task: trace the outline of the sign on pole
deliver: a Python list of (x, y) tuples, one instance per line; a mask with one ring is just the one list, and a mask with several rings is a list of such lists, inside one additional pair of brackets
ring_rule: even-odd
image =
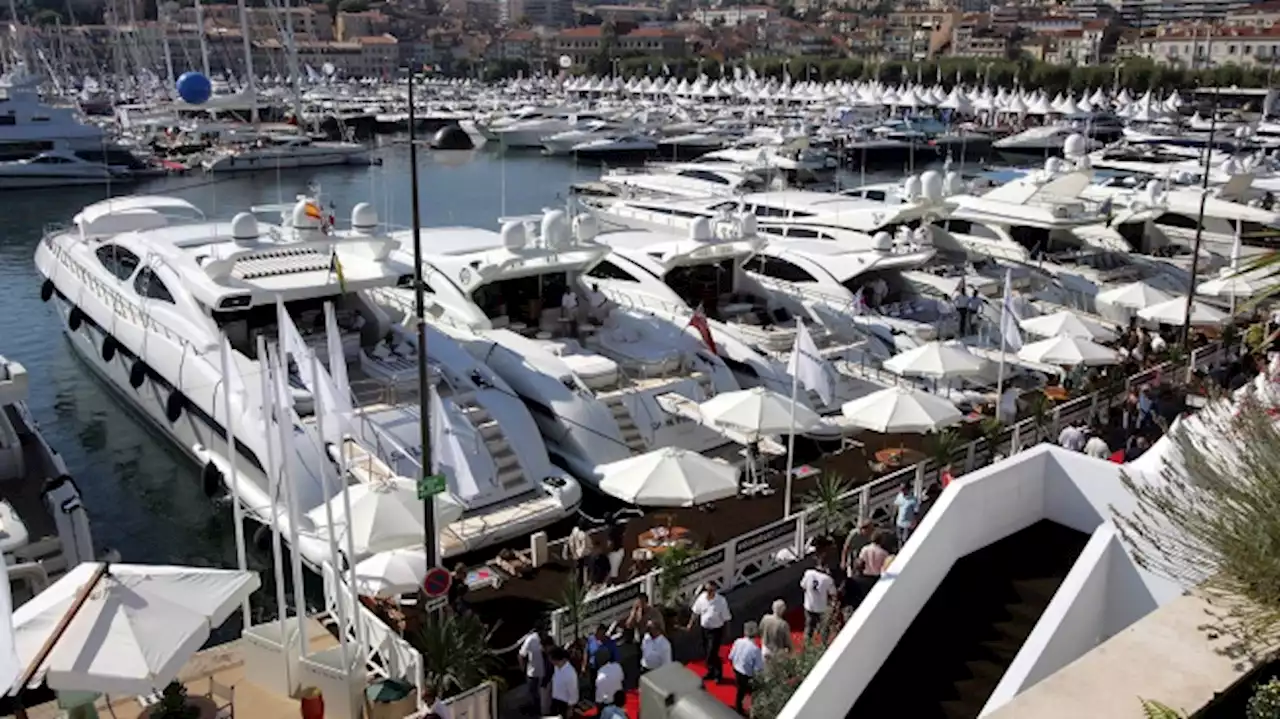
[(446, 491), (447, 485), (444, 475), (437, 474), (422, 477), (418, 482), (417, 487), (417, 495), (419, 500), (424, 500)]
[(446, 570), (442, 568), (436, 567), (429, 570), (423, 578), (422, 587), (424, 595), (430, 599), (438, 598), (446, 595), (450, 588), (452, 581), (452, 575)]

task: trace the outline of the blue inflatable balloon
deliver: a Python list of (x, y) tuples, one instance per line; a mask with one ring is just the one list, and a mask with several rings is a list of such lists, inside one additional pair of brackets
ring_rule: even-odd
[(189, 71), (182, 74), (177, 81), (177, 88), (179, 96), (187, 103), (193, 105), (199, 105), (208, 101), (212, 94), (212, 88), (211, 81), (203, 74), (193, 71)]

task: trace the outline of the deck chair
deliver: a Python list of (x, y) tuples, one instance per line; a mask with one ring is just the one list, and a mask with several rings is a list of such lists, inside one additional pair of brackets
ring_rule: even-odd
[(209, 677), (209, 689), (206, 695), (215, 705), (215, 719), (234, 719), (235, 711), (234, 702), (235, 686), (218, 683), (213, 677)]

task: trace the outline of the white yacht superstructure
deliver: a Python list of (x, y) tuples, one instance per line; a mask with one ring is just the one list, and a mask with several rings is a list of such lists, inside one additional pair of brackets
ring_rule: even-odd
[(333, 166), (340, 165), (366, 165), (370, 163), (369, 149), (361, 144), (353, 142), (314, 140), (309, 137), (298, 136), (266, 136), (259, 139), (252, 145), (232, 147), (221, 150), (201, 164), (207, 172), (239, 172)]
[[(563, 211), (549, 210), (541, 216), (504, 219), (501, 232), (465, 227), (422, 228), (424, 271), (435, 324), (498, 374), (530, 409), (551, 452), (584, 481), (594, 485), (607, 477), (614, 463), (667, 446), (705, 452), (731, 443), (723, 433), (693, 422), (679, 408), (740, 387), (726, 364), (698, 339), (685, 333), (682, 325), (642, 312), (607, 303), (590, 287), (597, 279), (587, 275), (610, 250), (594, 241), (589, 216), (580, 216), (572, 228)], [(383, 288), (374, 296), (392, 311), (407, 312), (412, 305), (412, 293), (400, 288)], [(411, 259), (409, 231), (392, 235), (404, 244), (402, 255)]]
[[(268, 225), (243, 212), (229, 222), (211, 222), (187, 201), (168, 197), (136, 196), (98, 202), (79, 211), (69, 228), (48, 233), (37, 248), (36, 267), (46, 279), (41, 293), (55, 304), (74, 349), (99, 376), (188, 456), (205, 467), (206, 492), (227, 482), (226, 415), (222, 388), (237, 381), (223, 375), (219, 346), (224, 335), (230, 343), (234, 372), (245, 379), (232, 404), (240, 493), (249, 517), (271, 526), (274, 504), (268, 486), (261, 373), (258, 338), (275, 340), (279, 303), (296, 327), (324, 327), (325, 305), (334, 306), (355, 409), (344, 444), (348, 456), (370, 457), (397, 474), (418, 476), (420, 406), (414, 338), (399, 330), (366, 293), (411, 278), (412, 269), (390, 258), (395, 243), (359, 229), (377, 225), (371, 206), (358, 205), (352, 215), (356, 233), (334, 235), (316, 201), (304, 197), (288, 208), (283, 225)], [(446, 557), (525, 534), (569, 515), (581, 499), (577, 483), (555, 471), (535, 436), (535, 426), (522, 404), (500, 390), (503, 381), (443, 336), (433, 336), (426, 347), (442, 407), (437, 428), (460, 441), (453, 454), (450, 491), (438, 498), (441, 551)], [(298, 552), (314, 567), (331, 559), (326, 530), (308, 514), (333, 498), (322, 476), (330, 459), (314, 429), (314, 401), (293, 376), (296, 453), (286, 474), (299, 503)], [(290, 522), (283, 512), (275, 525), (287, 536)], [(325, 343), (324, 332), (306, 335), (306, 343)]]

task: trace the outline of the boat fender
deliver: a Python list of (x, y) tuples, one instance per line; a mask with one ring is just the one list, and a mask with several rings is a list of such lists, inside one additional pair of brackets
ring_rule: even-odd
[(112, 361), (116, 353), (117, 348), (115, 341), (111, 336), (105, 336), (102, 343), (101, 354), (103, 360), (108, 363)]
[(131, 385), (134, 389), (140, 388), (144, 382), (148, 373), (145, 363), (140, 360), (135, 362), (130, 371), (130, 376), (129, 380)]
[(84, 318), (83, 312), (78, 307), (72, 307), (69, 313), (68, 320), (68, 326), (73, 331), (77, 331), (80, 327)]
[(180, 417), (185, 404), (185, 398), (180, 392), (175, 390), (169, 396), (166, 402), (166, 417), (171, 423), (177, 421)]
[(52, 298), (55, 288), (51, 280), (46, 280), (41, 284), (40, 296), (43, 302), (47, 302)]
[(255, 530), (252, 539), (254, 546), (260, 551), (264, 552), (270, 549), (271, 545), (271, 530), (265, 525), (259, 525)]
[(211, 462), (207, 462), (203, 467), (201, 476), (202, 486), (207, 497), (212, 498), (218, 496), (224, 487), (223, 480), (223, 473)]

